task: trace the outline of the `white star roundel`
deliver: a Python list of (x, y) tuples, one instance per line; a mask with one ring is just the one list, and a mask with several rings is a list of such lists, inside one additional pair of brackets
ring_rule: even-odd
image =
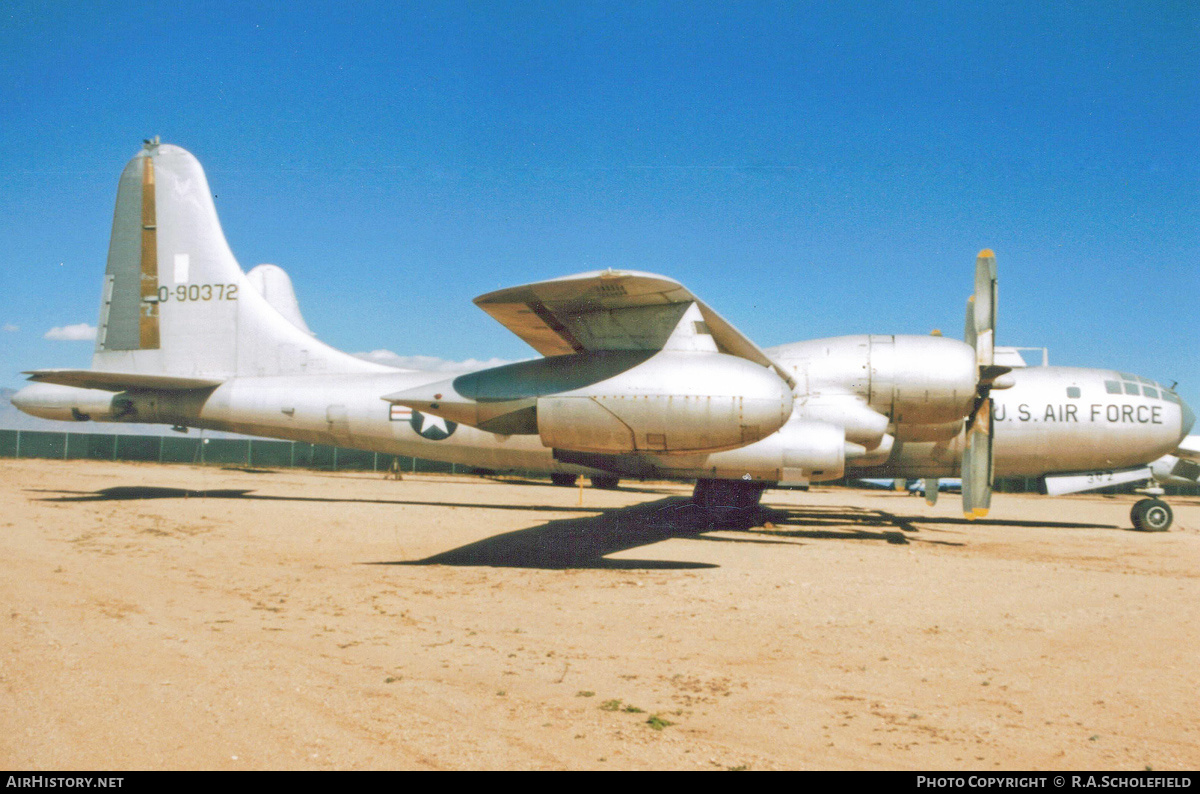
[(416, 433), (424, 438), (435, 441), (443, 440), (454, 433), (458, 425), (454, 422), (434, 415), (423, 414), (413, 409), (410, 422), (411, 426)]

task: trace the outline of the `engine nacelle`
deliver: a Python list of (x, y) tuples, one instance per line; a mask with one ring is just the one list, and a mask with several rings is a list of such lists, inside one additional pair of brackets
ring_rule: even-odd
[(813, 397), (853, 394), (863, 398), (872, 409), (889, 417), (894, 424), (945, 424), (961, 419), (969, 414), (976, 392), (978, 371), (974, 349), (961, 341), (938, 336), (903, 336), (857, 335), (795, 343), (769, 351), (795, 375), (800, 391)]
[(932, 336), (897, 336), (891, 337), (872, 337), (871, 356), (872, 380), (870, 404), (878, 410), (890, 415), (896, 424), (938, 424), (950, 422), (969, 414), (975, 398), (978, 379), (978, 368), (974, 349), (959, 340)]
[(793, 408), (792, 390), (774, 371), (747, 360), (726, 354), (663, 351), (634, 367), (605, 380), (570, 391), (539, 396), (536, 403), (537, 428), (544, 446), (593, 453), (651, 452), (677, 454), (724, 450), (744, 446), (772, 435), (787, 422)]

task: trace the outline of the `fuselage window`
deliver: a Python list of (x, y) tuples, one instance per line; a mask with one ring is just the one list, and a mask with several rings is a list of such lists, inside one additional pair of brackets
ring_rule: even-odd
[(1119, 381), (1112, 380), (1106, 380), (1105, 383), (1106, 392), (1109, 394), (1122, 394), (1122, 389)]
[(1068, 398), (1078, 398), (1081, 396), (1081, 392), (1080, 388), (1076, 387), (1067, 387), (1067, 394)]

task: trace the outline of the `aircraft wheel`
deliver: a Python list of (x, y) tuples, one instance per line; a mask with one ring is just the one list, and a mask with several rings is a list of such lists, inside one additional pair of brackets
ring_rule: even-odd
[(592, 486), (599, 489), (605, 489), (609, 490), (616, 489), (619, 483), (619, 477), (606, 475), (595, 475), (590, 477)]
[(569, 487), (575, 485), (578, 475), (566, 473), (551, 473), (550, 477), (553, 485)]
[(1164, 500), (1146, 498), (1139, 501), (1134, 505), (1131, 511), (1131, 519), (1135, 529), (1142, 531), (1153, 532), (1167, 531), (1170, 527), (1173, 520), (1173, 513), (1170, 507)]

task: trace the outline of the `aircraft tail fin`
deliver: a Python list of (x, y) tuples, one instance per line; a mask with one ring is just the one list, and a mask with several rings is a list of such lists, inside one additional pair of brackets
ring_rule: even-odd
[(390, 368), (354, 357), (325, 345), (282, 315), (249, 280), (236, 261), (222, 232), (205, 174), (196, 158), (181, 148), (153, 140), (128, 163), (120, 179), (102, 296), (93, 369), (107, 372), (221, 380), (237, 376), (386, 371)]

